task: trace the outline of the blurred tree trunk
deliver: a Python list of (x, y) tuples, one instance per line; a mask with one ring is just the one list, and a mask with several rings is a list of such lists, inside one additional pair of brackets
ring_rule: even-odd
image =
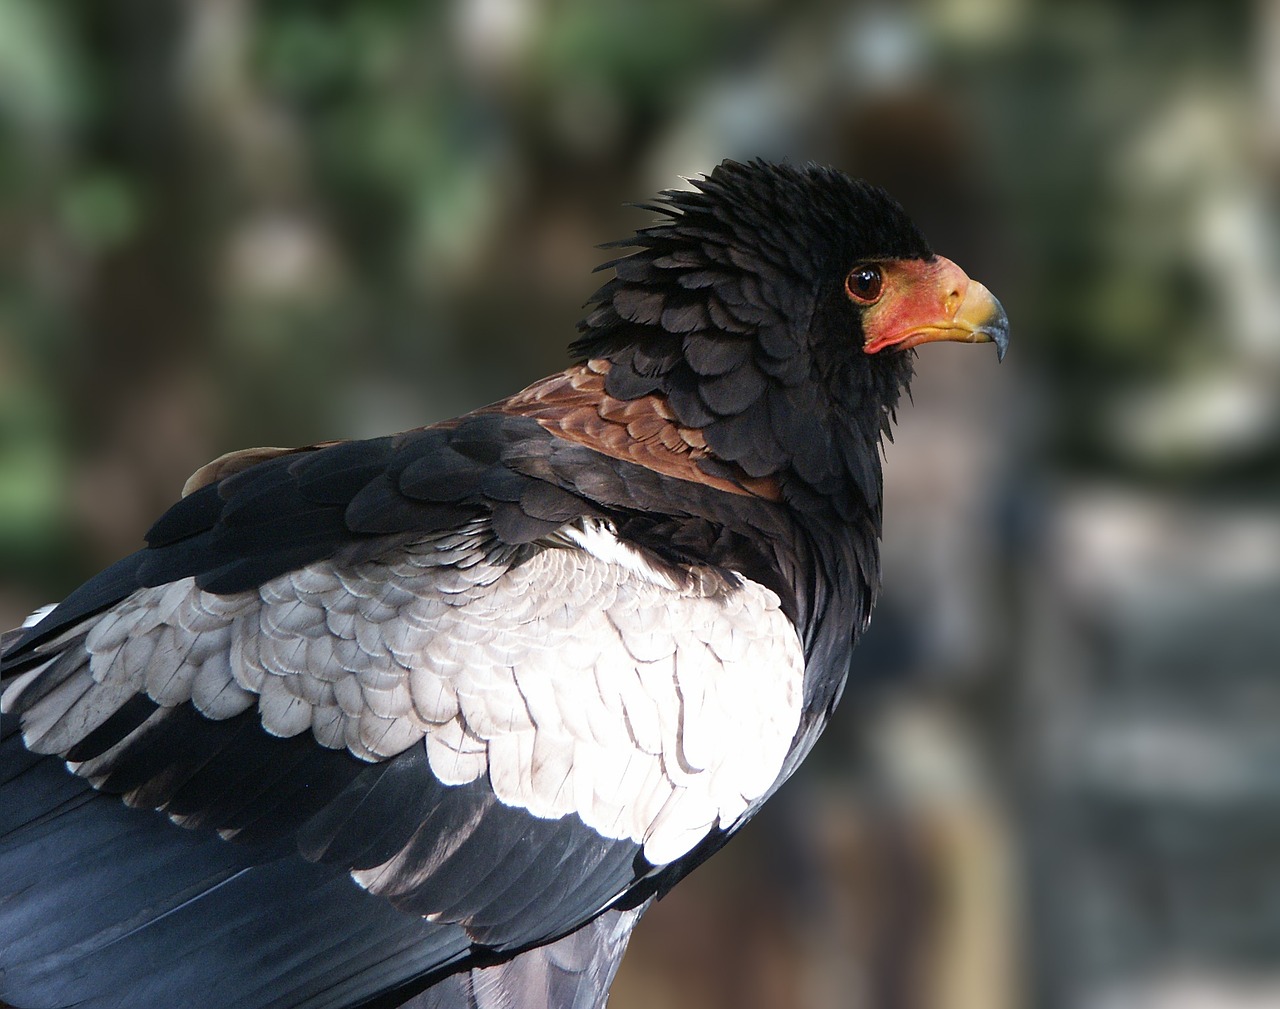
[(192, 456), (198, 457), (207, 439), (199, 429), (205, 412), (191, 407), (200, 400), (199, 361), (209, 345), (214, 301), (210, 288), (209, 233), (218, 220), (205, 181), (213, 177), (195, 158), (183, 114), (178, 56), (194, 0), (122, 0), (93, 6), (81, 23), (94, 63), (96, 115), (82, 149), (82, 159), (92, 167), (118, 175), (138, 195), (137, 228), (129, 239), (96, 258), (84, 289), (83, 324), (87, 331), (78, 360), (65, 363), (73, 428), (81, 433), (89, 463), (75, 497), (96, 552), (108, 557), (136, 548), (138, 531), (175, 496)]

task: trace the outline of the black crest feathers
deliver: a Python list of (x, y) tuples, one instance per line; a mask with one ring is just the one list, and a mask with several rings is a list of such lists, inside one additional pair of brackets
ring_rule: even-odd
[(592, 296), (593, 309), (579, 325), (581, 335), (570, 350), (580, 358), (608, 359), (607, 392), (622, 400), (653, 394), (663, 396), (683, 424), (703, 429), (714, 454), (757, 477), (789, 470), (824, 499), (847, 497), (851, 476), (858, 487), (846, 507), (879, 509), (878, 442), (911, 371), (911, 355), (863, 355), (860, 319), (843, 294), (844, 277), (855, 263), (873, 258), (929, 259), (933, 251), (899, 204), (882, 189), (824, 167), (726, 161), (687, 190), (669, 190), (644, 207), (666, 218), (611, 246), (638, 250), (600, 266), (616, 274)]

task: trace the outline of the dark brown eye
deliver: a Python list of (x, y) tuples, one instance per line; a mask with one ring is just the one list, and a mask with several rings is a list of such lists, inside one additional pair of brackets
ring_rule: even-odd
[(856, 268), (849, 273), (846, 279), (846, 290), (850, 297), (861, 303), (871, 303), (876, 301), (881, 295), (883, 283), (882, 275), (880, 269), (873, 265), (864, 265)]

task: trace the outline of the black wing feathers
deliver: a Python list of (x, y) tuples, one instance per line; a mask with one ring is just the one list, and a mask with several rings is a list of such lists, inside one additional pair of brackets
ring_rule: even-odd
[(193, 576), (202, 588), (225, 594), (252, 588), (293, 568), (363, 547), (377, 551), (386, 536), (421, 534), (452, 528), (499, 509), (498, 536), (514, 544), (529, 542), (567, 520), (597, 511), (570, 491), (539, 486), (537, 480), (510, 467), (550, 455), (553, 436), (531, 419), (480, 414), (466, 419), (455, 427), (426, 429), (390, 438), (338, 444), (272, 458), (199, 489), (174, 505), (147, 533), (149, 547), (114, 564), (76, 590), (38, 626), (27, 630), (5, 654), (6, 673), (20, 670), (31, 647), (138, 590)]
[(97, 757), (135, 730), (159, 710), (159, 705), (143, 694), (137, 694), (128, 700), (99, 726), (78, 742), (66, 752), (66, 759), (73, 762), (81, 762)]
[(442, 786), (432, 774), (422, 747), (414, 747), (383, 765), (368, 766), (298, 834), (300, 851), (322, 862), (363, 869), (377, 867), (403, 848), (406, 854), (370, 880), (368, 886), (405, 911), (461, 922), (475, 940), (508, 949), (545, 939), (571, 928), (628, 888), (649, 869), (636, 843), (604, 840), (574, 816), (545, 821), (499, 803), (483, 778), (462, 786)]
[[(576, 927), (649, 871), (636, 843), (604, 840), (575, 817), (542, 821), (497, 802), (484, 780), (453, 788), (436, 781), (420, 746), (382, 765), (365, 765), (345, 753), (322, 750), (304, 737), (269, 738), (247, 713), (220, 723), (191, 714), (171, 720), (167, 730), (220, 736), (194, 740), (200, 771), (178, 784), (170, 808), (210, 828), (248, 821), (231, 845), (209, 830), (177, 830), (163, 815), (126, 808), (20, 746), (15, 720), (6, 716), (5, 787), (20, 815), (0, 819), (0, 871), (11, 888), (40, 887), (41, 901), (0, 904), (0, 936), (7, 936), (5, 996), (20, 1003), (34, 992), (91, 1007), (114, 1005), (113, 991), (127, 991), (136, 1004), (168, 1004), (148, 987), (148, 959), (158, 947), (178, 966), (166, 972), (164, 991), (216, 992), (220, 1005), (333, 1005), (335, 981), (354, 1004), (420, 975), (549, 940)], [(159, 745), (140, 751), (108, 786), (138, 785)], [(408, 843), (407, 854), (369, 880), (369, 894), (347, 877), (348, 869), (379, 866)], [(255, 770), (287, 785), (286, 789), (254, 787)], [(273, 755), (258, 764), (252, 753)]]
[(3, 653), (3, 670), (6, 677), (40, 660), (30, 655), (30, 649), (119, 601), (139, 587), (138, 572), (143, 560), (142, 551), (121, 559), (76, 589), (60, 603), (56, 609), (37, 624), (25, 630)]
[(416, 791), (415, 786), (420, 769), (409, 760), (392, 760), (371, 766), (349, 783), (332, 802), (308, 821), (297, 834), (298, 850), (310, 860), (350, 866), (355, 869), (367, 869), (385, 862), (406, 845), (439, 799), (432, 790)]
[(172, 507), (151, 526), (144, 538), (151, 547), (163, 547), (213, 527), (221, 515), (225, 505), (217, 483), (202, 487), (183, 498), (179, 505)]
[[(304, 499), (327, 505), (344, 506), (364, 487), (385, 470), (393, 457), (394, 438), (379, 438), (372, 440), (340, 443), (316, 452), (308, 453), (294, 459), (289, 466), (289, 472), (297, 484), (299, 493)], [(447, 480), (450, 475), (441, 468), (441, 480)]]
[[(355, 1002), (388, 986), (377, 978), (387, 957), (397, 954), (422, 971), (465, 956), (470, 942), (457, 926), (434, 925), (400, 914), (383, 901), (362, 892), (342, 873), (305, 862), (283, 845), (230, 845), (211, 832), (176, 829), (163, 815), (128, 808), (91, 790), (87, 782), (67, 774), (56, 761), (32, 755), (21, 746), (16, 720), (5, 716), (0, 754), (6, 800), (0, 820), (0, 875), (10, 893), (39, 892), (40, 901), (0, 901), (4, 998), (18, 1005), (80, 1005), (92, 1009), (130, 1005), (166, 1005), (211, 1000), (223, 1005), (327, 1005), (327, 1000), (307, 1001), (307, 990), (320, 991), (306, 958), (324, 950), (332, 974), (351, 978), (347, 990)], [(156, 970), (155, 950), (163, 949), (167, 970)]]

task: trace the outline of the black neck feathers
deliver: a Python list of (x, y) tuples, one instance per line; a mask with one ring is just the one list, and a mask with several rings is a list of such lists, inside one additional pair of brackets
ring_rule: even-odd
[(842, 521), (869, 517), (877, 532), (880, 524), (880, 440), (912, 372), (909, 353), (865, 355), (859, 315), (844, 294), (844, 278), (853, 265), (870, 258), (929, 258), (932, 250), (899, 205), (880, 189), (829, 169), (726, 161), (688, 190), (668, 191), (646, 207), (665, 219), (614, 245), (638, 250), (601, 266), (616, 274), (594, 294), (572, 351), (581, 358), (606, 358), (611, 364), (605, 389), (620, 400), (655, 394), (665, 398), (683, 425), (701, 429), (714, 456), (755, 476), (778, 476), (791, 500), (805, 510), (833, 510)]

